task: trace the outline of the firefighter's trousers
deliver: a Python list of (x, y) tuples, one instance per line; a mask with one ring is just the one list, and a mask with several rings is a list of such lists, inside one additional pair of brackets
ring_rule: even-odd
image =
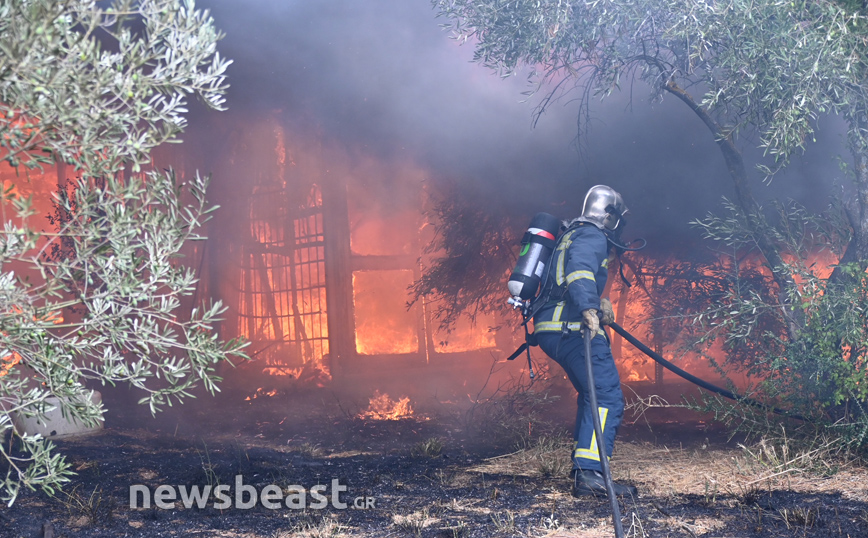
[[(574, 432), (573, 469), (601, 470), (601, 466), (591, 411), (590, 398), (587, 388), (588, 379), (585, 358), (584, 338), (581, 331), (573, 331), (565, 335), (558, 332), (539, 332), (537, 338), (541, 349), (562, 366), (578, 393), (576, 423)], [(607, 457), (611, 457), (617, 431), (622, 421), (624, 410), (624, 400), (619, 377), (607, 338), (601, 333), (592, 338), (591, 351), (598, 408), (604, 438)]]

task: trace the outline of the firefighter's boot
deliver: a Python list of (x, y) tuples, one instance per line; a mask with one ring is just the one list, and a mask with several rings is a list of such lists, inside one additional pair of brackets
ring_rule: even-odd
[[(576, 497), (589, 495), (594, 496), (607, 496), (605, 480), (601, 472), (594, 470), (576, 470), (575, 475), (575, 481), (572, 490), (572, 495)], [(638, 494), (635, 486), (620, 484), (613, 481), (613, 489), (616, 496), (630, 496), (634, 497)]]

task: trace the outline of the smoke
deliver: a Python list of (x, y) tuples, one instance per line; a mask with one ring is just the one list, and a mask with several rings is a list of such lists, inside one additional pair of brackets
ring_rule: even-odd
[[(553, 104), (534, 127), (532, 119), (538, 97), (523, 102), (522, 92), (530, 88), (521, 75), (504, 79), (472, 61), (472, 44), (459, 45), (442, 30), (428, 1), (384, 0), (251, 1), (207, 0), (198, 5), (211, 10), (218, 26), (227, 34), (220, 51), (235, 61), (230, 71), (229, 115), (235, 123), (252, 114), (273, 113), (294, 132), (311, 132), (354, 153), (362, 153), (387, 161), (411, 161), (431, 171), (431, 177), (456, 181), (493, 211), (518, 211), (530, 215), (543, 209), (567, 218), (579, 211), (585, 190), (596, 183), (608, 183), (623, 193), (631, 212), (632, 237), (640, 231), (658, 243), (674, 243), (697, 236), (686, 222), (718, 208), (721, 196), (734, 195), (724, 162), (710, 133), (685, 106), (671, 99), (655, 104), (645, 101), (646, 89), (640, 86), (592, 106), (593, 121), (579, 151), (576, 144), (577, 103), (568, 99)], [(770, 187), (762, 186), (756, 173), (755, 195), (761, 200), (774, 196), (790, 196), (817, 207), (825, 204), (832, 178), (841, 175), (832, 157), (843, 152), (838, 125), (829, 120), (817, 143)], [(748, 149), (750, 158), (760, 155)]]

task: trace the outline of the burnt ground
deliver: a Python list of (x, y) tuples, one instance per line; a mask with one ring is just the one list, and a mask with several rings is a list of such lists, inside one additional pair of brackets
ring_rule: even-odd
[[(573, 405), (568, 394), (515, 394), (485, 405), (472, 406), (435, 397), (414, 399), (414, 416), (395, 420), (358, 419), (368, 400), (331, 387), (280, 388), (271, 396), (239, 387), (165, 412), (154, 419), (142, 408), (124, 405), (115, 393), (105, 395), (110, 411), (104, 432), (56, 442), (78, 475), (55, 498), (40, 492), (24, 492), (11, 508), (0, 507), (0, 537), (149, 537), (192, 536), (211, 537), (366, 536), (370, 537), (613, 536), (610, 508), (606, 499), (571, 498), (568, 459)], [(801, 451), (782, 443), (743, 444), (728, 438), (720, 428), (684, 410), (652, 409), (622, 426), (612, 466), (616, 478), (636, 484), (639, 498), (620, 500), (624, 529), (632, 537), (868, 537), (868, 471), (858, 463), (829, 456), (830, 446)], [(158, 486), (233, 485), (236, 475), (261, 492), (266, 485), (310, 487), (337, 479), (348, 488), (338, 496), (344, 503), (363, 496), (374, 500), (368, 509), (265, 508), (261, 503), (250, 509), (215, 509), (213, 496), (201, 508), (169, 503), (170, 509), (130, 507), (130, 485), (143, 484), (153, 492)]]

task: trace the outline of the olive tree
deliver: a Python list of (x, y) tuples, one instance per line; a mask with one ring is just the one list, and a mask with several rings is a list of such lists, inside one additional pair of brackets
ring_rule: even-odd
[[(697, 223), (708, 237), (739, 251), (736, 260), (753, 260), (749, 252), (758, 253), (764, 266), (762, 290), (738, 285), (754, 267), (734, 263), (733, 289), (718, 296), (719, 304), (699, 319), (709, 327), (704, 343), (721, 336), (730, 344), (758, 338), (771, 342), (749, 367), (756, 374), (768, 373), (768, 394), (800, 396), (802, 406), (818, 401), (832, 423), (840, 417), (836, 409), (850, 400), (865, 403), (865, 393), (851, 388), (863, 373), (868, 337), (858, 322), (865, 282), (861, 275), (868, 266), (868, 55), (868, 7), (863, 0), (732, 0), (725, 2), (678, 0), (431, 0), (455, 38), (475, 46), (475, 60), (507, 77), (526, 66), (534, 91), (542, 95), (538, 112), (559, 97), (577, 91), (581, 102), (580, 124), (587, 128), (592, 97), (605, 97), (641, 80), (655, 99), (674, 98), (688, 107), (707, 128), (720, 149), (737, 194), (723, 217), (710, 216)], [(842, 220), (831, 214), (819, 219), (806, 215), (803, 209), (781, 203), (777, 212), (759, 206), (752, 193), (750, 169), (742, 150), (749, 131), (769, 158), (758, 165), (759, 177), (768, 181), (813, 139), (817, 118), (828, 113), (845, 119), (852, 165), (847, 167), (853, 179)], [(825, 241), (843, 263), (837, 274), (847, 282), (844, 286), (824, 281), (805, 256)], [(859, 440), (868, 429), (860, 427)]]
[(54, 230), (45, 233), (45, 218), (12, 186), (5, 186), (0, 199), (4, 227), (0, 233), (0, 432), (5, 440), (0, 446), (0, 496), (11, 505), (23, 486), (52, 492), (72, 474), (64, 459), (48, 440), (14, 431), (12, 417), (44, 417), (56, 396), (65, 415), (93, 426), (105, 410), (89, 398), (93, 385), (124, 382), (140, 389), (152, 412), (190, 396), (194, 387), (216, 390), (215, 365), (234, 356), (243, 357), (243, 342), (221, 340), (212, 327), (223, 309), (219, 303), (183, 308), (195, 290), (196, 274), (180, 262), (180, 251), (185, 242), (202, 238), (197, 231), (213, 209), (204, 199), (208, 180), (197, 174), (179, 186), (172, 171), (141, 173), (151, 150), (162, 143), (174, 142), (185, 127), (188, 97), (194, 95), (212, 109), (223, 109), (227, 61), (215, 51), (220, 37), (208, 12), (196, 9), (193, 0), (119, 0), (108, 2), (77, 0), (0, 0), (0, 160), (18, 171), (21, 182), (41, 167), (61, 163), (79, 179), (55, 197)]
[[(637, 80), (645, 81), (655, 99), (670, 95), (686, 105), (709, 130), (722, 153), (735, 188), (737, 200), (753, 233), (753, 243), (774, 273), (780, 304), (785, 308), (795, 283), (785, 272), (774, 270), (785, 265), (763, 213), (753, 195), (747, 168), (737, 135), (749, 127), (760, 134), (761, 145), (775, 158), (775, 166), (762, 168), (767, 177), (786, 164), (794, 152), (804, 148), (818, 114), (829, 112), (846, 113), (864, 104), (865, 59), (860, 55), (865, 46), (865, 15), (835, 1), (795, 2), (777, 0), (716, 2), (695, 2), (683, 0), (642, 0), (631, 2), (612, 0), (517, 0), (509, 3), (496, 0), (432, 0), (457, 39), (473, 41), (475, 60), (507, 76), (528, 65), (536, 91), (547, 89), (539, 109), (569, 90), (582, 92), (582, 119), (587, 120), (592, 96), (606, 96)], [(790, 315), (787, 326), (791, 336), (797, 336), (799, 320)], [(858, 138), (866, 133), (854, 121), (852, 131)], [(868, 215), (868, 202), (860, 207), (861, 214)], [(868, 220), (864, 229), (868, 238)]]

